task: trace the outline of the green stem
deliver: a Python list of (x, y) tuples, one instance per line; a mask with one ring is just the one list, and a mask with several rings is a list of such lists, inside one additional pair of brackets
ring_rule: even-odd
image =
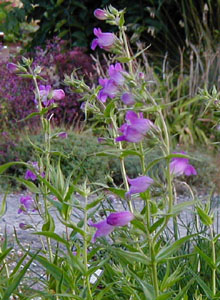
[[(168, 159), (167, 162), (167, 172), (166, 172), (168, 191), (168, 209), (167, 214), (168, 214), (165, 219), (164, 223), (160, 229), (156, 234), (154, 237), (155, 242), (156, 240), (163, 231), (167, 225), (170, 218), (170, 215), (172, 211), (173, 205), (173, 195), (172, 180), (172, 176), (170, 172), (170, 168), (169, 163), (170, 165), (170, 159)], [(162, 113), (161, 108), (158, 108), (158, 111), (163, 128), (165, 144), (165, 148), (164, 151), (163, 151), (166, 156), (170, 155), (170, 141), (168, 129), (164, 118)], [(156, 102), (149, 92), (146, 89), (146, 93), (153, 105), (157, 106), (157, 104)], [(177, 224), (178, 223), (174, 222), (174, 231), (178, 232), (177, 231)]]
[[(84, 288), (86, 288), (87, 286), (89, 296), (89, 300), (91, 300), (93, 299), (91, 289), (89, 277), (88, 272), (88, 262), (87, 247), (88, 249), (87, 240), (87, 236), (84, 236), (84, 243), (83, 252), (84, 264), (86, 272), (86, 276), (84, 278)], [(88, 228), (87, 221), (88, 223), (88, 218), (87, 211), (85, 208), (84, 215), (84, 231), (87, 232)], [(86, 208), (88, 197), (87, 199), (87, 194), (85, 197), (85, 206)]]
[[(120, 157), (120, 167), (123, 180), (124, 186), (127, 192), (129, 191), (129, 187), (127, 177), (125, 166), (125, 162), (124, 157)], [(117, 137), (117, 133), (118, 129), (114, 119), (111, 116), (111, 119), (113, 127), (113, 138), (115, 139)], [(129, 197), (128, 202), (129, 210), (133, 213), (134, 211), (131, 199)], [(120, 142), (116, 143), (118, 144), (120, 150), (123, 150), (122, 143)]]
[(146, 203), (146, 218), (147, 224), (146, 229), (148, 240), (150, 252), (151, 261), (152, 273), (152, 280), (155, 292), (156, 297), (158, 297), (160, 293), (159, 290), (158, 278), (157, 269), (157, 264), (155, 258), (155, 243), (151, 236), (150, 232), (151, 222), (151, 218), (149, 200), (147, 196)]
[[(43, 115), (41, 115), (41, 121), (42, 127), (44, 131), (45, 146), (46, 154), (46, 162), (45, 179), (47, 180), (49, 179), (50, 159), (50, 122), (46, 127), (45, 129), (45, 124)], [(33, 73), (30, 67), (29, 66), (29, 70), (32, 75), (33, 75), (33, 79), (38, 101), (39, 111), (40, 112), (42, 111), (42, 107), (40, 93), (36, 77)], [(45, 187), (45, 192), (43, 197), (45, 213), (44, 221), (48, 222), (48, 218), (49, 212), (47, 206), (47, 200), (45, 194), (47, 194), (47, 187)], [(47, 241), (49, 256), (51, 263), (53, 260), (53, 255), (50, 238), (47, 237), (46, 239)]]
[(133, 74), (133, 70), (132, 65), (131, 57), (128, 45), (127, 38), (125, 32), (125, 28), (123, 27), (122, 26), (121, 31), (122, 35), (125, 48), (125, 50), (127, 57), (129, 60), (128, 65), (129, 69), (129, 73), (132, 74)]
[(159, 290), (158, 280), (157, 271), (157, 264), (155, 260), (155, 255), (153, 247), (152, 248), (151, 254), (152, 266), (152, 275), (154, 288), (156, 297), (158, 297), (160, 293)]
[(141, 162), (141, 166), (143, 175), (145, 175), (146, 168), (145, 165), (145, 157), (143, 147), (143, 145), (141, 141), (139, 144), (140, 154), (142, 155), (140, 156)]
[(216, 253), (215, 248), (214, 235), (212, 226), (210, 226), (211, 243), (212, 253), (212, 258), (214, 266), (214, 268), (212, 268), (212, 287), (213, 295), (216, 295)]
[[(3, 259), (3, 266), (5, 267), (7, 279), (9, 279), (10, 276), (8, 267), (7, 263), (5, 259)], [(0, 249), (0, 255), (2, 252), (1, 247)]]

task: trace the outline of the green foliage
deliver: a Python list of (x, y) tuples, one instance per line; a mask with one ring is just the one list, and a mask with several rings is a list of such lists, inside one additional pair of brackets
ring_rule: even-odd
[[(178, 61), (179, 49), (188, 48), (186, 56), (189, 56), (190, 49), (189, 44), (205, 46), (203, 50), (214, 46), (219, 37), (218, 25), (219, 1), (211, 1), (207, 2), (203, 1), (188, 1), (182, 0), (178, 2), (174, 0), (165, 1), (157, 0), (158, 1), (147, 0), (141, 3), (128, 0), (123, 0), (119, 2), (115, 0), (99, 0), (95, 2), (85, 0), (82, 2), (66, 0), (57, 1), (31, 0), (22, 0), (24, 7), (24, 11), (28, 21), (33, 20), (40, 20), (40, 27), (34, 36), (33, 45), (37, 45), (42, 43), (56, 35), (69, 40), (72, 45), (77, 46), (89, 46), (93, 37), (92, 32), (94, 27), (100, 26), (93, 15), (93, 11), (98, 7), (103, 8), (110, 4), (116, 6), (120, 9), (126, 8), (126, 22), (128, 25), (128, 31), (133, 42), (141, 40), (146, 43), (151, 45), (151, 51), (158, 53), (161, 57), (167, 50), (172, 60)], [(102, 23), (102, 28), (108, 31), (109, 27)]]
[(21, 40), (22, 30), (21, 25), (25, 20), (25, 11), (17, 7), (11, 7), (11, 3), (9, 2), (3, 2), (5, 3), (0, 3), (0, 31), (4, 32), (5, 36), (4, 38), (5, 40), (10, 42), (14, 42), (17, 40)]

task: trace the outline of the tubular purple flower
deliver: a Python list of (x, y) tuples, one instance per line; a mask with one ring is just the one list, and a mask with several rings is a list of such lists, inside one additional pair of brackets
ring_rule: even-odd
[(94, 33), (97, 38), (92, 41), (91, 49), (94, 50), (98, 45), (100, 48), (108, 51), (112, 49), (116, 40), (116, 36), (114, 34), (110, 33), (103, 33), (100, 28), (94, 28)]
[(107, 220), (107, 224), (108, 224), (112, 226), (123, 226), (128, 225), (128, 223), (134, 219), (134, 215), (129, 211), (121, 211), (123, 212), (118, 212), (112, 213), (108, 216), (106, 220)]
[(99, 80), (99, 84), (103, 87), (99, 92), (98, 94), (98, 98), (101, 102), (105, 103), (108, 97), (112, 99), (115, 97), (118, 91), (117, 87), (112, 79), (103, 78), (105, 79), (100, 78)]
[(110, 65), (109, 68), (108, 72), (110, 77), (115, 83), (117, 85), (123, 85), (123, 84), (125, 80), (124, 75), (123, 77), (123, 73), (125, 73), (120, 63), (116, 63), (115, 65)]
[(31, 170), (27, 170), (25, 174), (25, 178), (26, 180), (30, 180), (34, 181), (38, 178), (37, 177)]
[(116, 141), (122, 141), (135, 142), (133, 143), (139, 142), (143, 139), (145, 135), (154, 125), (150, 120), (143, 118), (143, 115), (141, 114), (138, 116), (135, 112), (131, 111), (126, 112), (126, 117), (127, 123), (123, 124), (119, 129), (123, 134), (123, 135), (116, 138)]
[(125, 104), (129, 106), (135, 104), (135, 101), (133, 95), (130, 93), (123, 93), (121, 97), (121, 99), (123, 102)]
[[(189, 164), (189, 159), (187, 158), (175, 157), (174, 159), (173, 157), (170, 163), (170, 171), (173, 175), (180, 176), (184, 174), (187, 176), (193, 175), (197, 175), (197, 171), (196, 170), (193, 166)], [(180, 152), (174, 152), (174, 154), (186, 154), (186, 153), (182, 151)]]
[(88, 223), (88, 225), (93, 227), (97, 228), (97, 230), (95, 234), (92, 239), (93, 244), (94, 243), (98, 237), (105, 236), (109, 234), (114, 230), (114, 226), (112, 226), (108, 224), (107, 225), (107, 220), (104, 220), (97, 223), (94, 223), (90, 220)]
[(94, 243), (98, 237), (105, 236), (106, 236), (112, 232), (117, 226), (123, 226), (128, 225), (128, 223), (134, 219), (134, 215), (128, 211), (124, 211), (122, 212), (118, 212), (112, 213), (104, 220), (97, 223), (94, 223), (90, 220), (87, 225), (97, 228), (97, 230), (95, 234), (92, 239), (93, 244)]
[(105, 11), (101, 9), (97, 9), (94, 11), (94, 15), (97, 19), (102, 20), (106, 20), (108, 16), (106, 12), (107, 11)]
[(130, 185), (130, 189), (129, 190), (126, 194), (126, 195), (130, 195), (138, 193), (141, 193), (146, 191), (150, 185), (154, 183), (153, 179), (147, 176), (139, 176), (139, 177), (132, 179), (128, 178), (128, 181)]
[(33, 198), (30, 196), (23, 196), (20, 198), (20, 202), (21, 206), (18, 211), (18, 214), (23, 213), (21, 212), (25, 213), (29, 211), (33, 211), (32, 212), (36, 211), (35, 203)]

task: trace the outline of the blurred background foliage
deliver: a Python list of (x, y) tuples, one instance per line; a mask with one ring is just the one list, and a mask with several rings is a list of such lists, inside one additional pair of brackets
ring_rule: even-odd
[[(141, 0), (137, 1), (127, 0), (122, 0), (119, 2), (115, 0), (99, 0), (95, 1), (85, 0), (81, 1), (67, 0), (21, 0), (22, 7), (15, 7), (10, 10), (6, 24), (9, 30), (20, 22), (25, 21), (29, 23), (36, 20), (39, 26), (36, 32), (33, 34), (32, 47), (44, 43), (55, 35), (57, 35), (61, 38), (69, 41), (71, 46), (78, 46), (89, 47), (93, 36), (93, 27), (101, 27), (105, 30), (112, 30), (111, 26), (105, 24), (94, 18), (93, 13), (96, 8), (104, 8), (111, 4), (119, 9), (126, 8), (126, 22), (131, 39), (134, 42), (140, 41), (152, 45), (151, 49), (155, 53), (163, 56), (166, 50), (174, 61), (178, 59), (179, 49), (190, 46), (190, 44), (202, 46), (204, 51), (207, 47), (215, 48), (220, 36), (219, 32), (220, 24), (219, 16), (220, 14), (220, 5), (219, 1), (213, 0), (206, 1), (202, 0)], [(15, 34), (18, 34), (17, 28)]]

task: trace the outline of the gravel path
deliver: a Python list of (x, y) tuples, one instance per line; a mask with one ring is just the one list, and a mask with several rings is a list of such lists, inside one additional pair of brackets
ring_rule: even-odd
[[(26, 193), (16, 193), (7, 195), (7, 210), (4, 216), (0, 220), (0, 240), (4, 235), (4, 231), (6, 227), (9, 240), (9, 246), (13, 247), (10, 255), (15, 257), (10, 267), (13, 269), (15, 267), (16, 263), (23, 254), (16, 243), (14, 236), (14, 229), (16, 230), (19, 240), (24, 248), (34, 250), (41, 248), (39, 236), (31, 234), (31, 230), (22, 230), (19, 226), (20, 223), (26, 223), (30, 222), (29, 216), (24, 214), (25, 213), (18, 214), (18, 210), (20, 205), (20, 197), (28, 194)], [(40, 278), (45, 278), (45, 269), (37, 262), (33, 262), (25, 276), (24, 281), (29, 287), (30, 281), (33, 286), (31, 287), (39, 290), (44, 289), (39, 281)], [(178, 217), (179, 237), (187, 235), (187, 227), (189, 227), (193, 230), (195, 214), (192, 206), (187, 206)], [(113, 195), (106, 195), (106, 199), (103, 204), (109, 207), (109, 204), (117, 211), (128, 209), (125, 203), (118, 198)], [(51, 214), (54, 219), (56, 227), (55, 232), (61, 236), (63, 235), (65, 229), (61, 222), (58, 220), (56, 210), (51, 208)], [(220, 227), (218, 223), (218, 220), (220, 197), (216, 194), (212, 202), (215, 208), (215, 212), (217, 215), (215, 225), (216, 231), (220, 233)], [(192, 200), (188, 194), (184, 193), (183, 194), (179, 193), (177, 200), (177, 204)], [(32, 217), (38, 228), (37, 230), (40, 231), (43, 224), (41, 219), (38, 214), (32, 213)], [(143, 207), (143, 201), (137, 198), (133, 203), (138, 210)], [(201, 192), (198, 197), (201, 202), (204, 202), (207, 198), (207, 193)], [(169, 222), (170, 236), (173, 236), (173, 224), (172, 221)], [(75, 195), (76, 199), (80, 201), (84, 201), (79, 195)], [(0, 208), (4, 195), (0, 193)], [(73, 221), (77, 222), (77, 216), (72, 216)], [(96, 214), (98, 219), (101, 215), (97, 210)], [(34, 298), (34, 300), (41, 299), (39, 298)]]
[[(31, 234), (29, 230), (23, 230), (18, 227), (20, 223), (31, 223), (30, 217), (24, 214), (25, 213), (18, 214), (18, 210), (20, 205), (20, 197), (28, 194), (26, 193), (16, 193), (7, 195), (7, 210), (4, 216), (0, 220), (0, 235), (3, 235), (6, 226), (8, 235), (14, 234), (14, 228), (15, 228), (19, 238), (23, 241), (29, 241), (34, 244), (39, 242), (37, 236)], [(189, 206), (184, 209), (180, 215), (181, 232), (180, 235), (184, 235), (186, 231), (184, 228), (184, 224), (190, 224), (195, 215), (191, 206)], [(126, 210), (128, 207), (124, 203), (122, 207), (122, 202), (116, 197), (112, 195), (108, 195), (106, 198), (108, 197), (109, 202), (115, 210)], [(62, 223), (57, 219), (57, 213), (55, 209), (51, 209), (51, 214), (54, 219), (56, 227), (55, 232), (62, 236), (64, 231), (64, 227)], [(40, 232), (43, 224), (41, 219), (37, 213), (32, 213), (32, 217)], [(177, 199), (177, 203), (181, 203), (183, 202), (192, 200), (189, 195), (183, 193), (178, 195)], [(216, 207), (215, 212), (218, 213), (220, 205), (219, 206), (220, 200), (219, 196), (215, 195), (213, 202), (213, 205)], [(140, 200), (135, 200), (134, 203), (135, 207), (139, 209), (143, 206), (143, 202)], [(198, 197), (201, 202), (208, 198), (204, 193), (200, 193)], [(0, 208), (4, 195), (0, 194)], [(78, 195), (74, 196), (80, 201), (84, 200)], [(73, 215), (73, 221), (75, 222), (78, 220)], [(219, 226), (216, 221), (216, 230)], [(104, 201), (105, 206), (107, 201)]]

